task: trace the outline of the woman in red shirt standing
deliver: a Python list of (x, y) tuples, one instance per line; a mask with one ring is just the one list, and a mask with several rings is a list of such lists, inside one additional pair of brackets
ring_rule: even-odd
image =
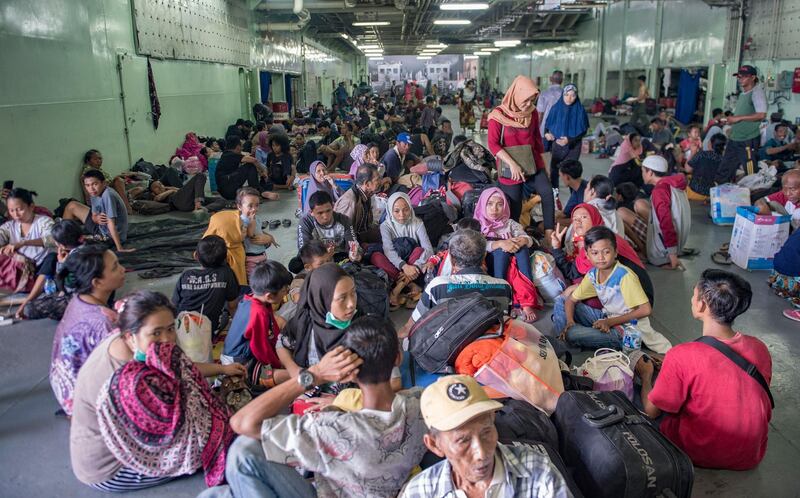
[(550, 240), (550, 234), (554, 227), (554, 196), (542, 157), (543, 146), (539, 129), (538, 115), (535, 111), (535, 99), (539, 91), (533, 80), (524, 76), (517, 76), (505, 93), (502, 103), (489, 114), (488, 147), (496, 159), (499, 172), (499, 186), (508, 199), (512, 219), (518, 222), (524, 200), (534, 193), (540, 194), (544, 219), (545, 240)]

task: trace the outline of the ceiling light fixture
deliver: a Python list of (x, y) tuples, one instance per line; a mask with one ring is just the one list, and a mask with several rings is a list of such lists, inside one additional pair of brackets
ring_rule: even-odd
[(432, 56), (419, 56), (418, 55), (417, 60), (428, 60), (432, 59)]
[(384, 60), (384, 57), (380, 56), (372, 56), (367, 58), (369, 59), (367, 60)]
[(479, 57), (475, 55), (465, 55), (463, 56), (464, 60), (471, 60), (478, 59)]
[(440, 10), (452, 11), (459, 10), (485, 10), (489, 8), (489, 3), (449, 3), (440, 5)]
[(390, 25), (390, 21), (357, 21), (352, 23), (352, 26), (358, 27), (377, 26), (386, 26)]
[(495, 48), (496, 47), (514, 47), (520, 44), (522, 40), (496, 40), (498, 41), (494, 41)]
[(434, 25), (467, 25), (471, 24), (471, 20), (461, 19), (439, 19), (434, 21)]
[(426, 48), (433, 49), (443, 49), (448, 47), (448, 45), (440, 43), (441, 44), (430, 44), (426, 45)]
[(477, 51), (473, 53), (476, 56), (484, 56), (493, 55), (489, 52), (487, 52)]
[(489, 52), (498, 52), (502, 49), (500, 48), (483, 48), (482, 51)]
[(360, 48), (368, 50), (369, 49), (378, 49), (382, 48), (378, 45), (373, 44), (371, 45), (361, 45)]

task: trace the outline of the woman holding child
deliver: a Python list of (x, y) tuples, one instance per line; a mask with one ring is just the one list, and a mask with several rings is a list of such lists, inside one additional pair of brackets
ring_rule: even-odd
[(8, 215), (10, 220), (0, 225), (0, 288), (16, 292), (31, 290), (35, 279), (34, 272), (40, 269), (47, 256), (55, 247), (51, 234), (54, 222), (51, 218), (34, 212), (35, 208), (33, 197), (36, 193), (20, 188), (15, 188), (10, 191), (6, 200)]

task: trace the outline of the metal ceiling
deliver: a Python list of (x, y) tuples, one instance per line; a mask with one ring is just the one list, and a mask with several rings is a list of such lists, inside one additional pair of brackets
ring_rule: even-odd
[[(442, 43), (449, 46), (441, 53), (469, 54), (500, 39), (518, 39), (524, 42), (543, 41), (568, 41), (576, 38), (575, 24), (592, 15), (593, 9), (605, 6), (608, 0), (483, 0), (490, 5), (487, 10), (440, 10), (439, 6), (446, 3), (455, 4), (482, 0), (453, 1), (449, 0), (250, 0), (257, 28), (262, 31), (301, 31), (337, 50), (355, 51), (353, 39), (360, 45), (377, 44), (382, 46), (386, 55), (414, 55), (427, 44)], [(470, 25), (435, 25), (434, 20), (469, 19)], [(374, 26), (356, 27), (353, 22), (388, 21), (389, 26)]]

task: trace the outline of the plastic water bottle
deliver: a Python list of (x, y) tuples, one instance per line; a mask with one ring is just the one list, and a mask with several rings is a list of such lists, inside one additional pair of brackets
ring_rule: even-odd
[(47, 277), (47, 278), (44, 285), (44, 293), (47, 295), (51, 295), (56, 293), (57, 291), (57, 287), (55, 282), (53, 278), (51, 277)]
[(641, 349), (641, 333), (637, 326), (638, 321), (634, 319), (624, 327), (623, 343), (622, 346), (624, 354), (629, 354), (637, 350)]

